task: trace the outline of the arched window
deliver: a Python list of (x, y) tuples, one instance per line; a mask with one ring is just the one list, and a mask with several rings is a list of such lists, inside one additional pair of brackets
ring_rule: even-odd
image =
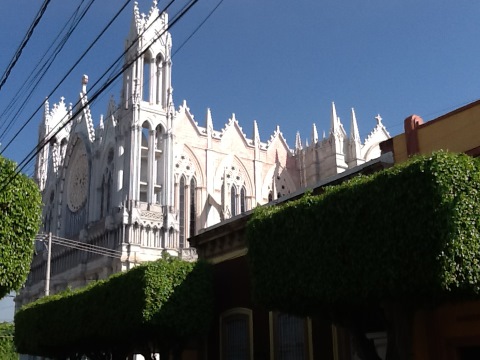
[(142, 100), (147, 102), (151, 101), (150, 97), (151, 93), (151, 83), (152, 83), (151, 79), (152, 74), (151, 61), (152, 63), (151, 58), (147, 55), (145, 55), (143, 59), (143, 73)]
[(100, 190), (100, 218), (103, 218), (104, 214), (104, 208), (105, 190), (105, 175), (103, 175), (102, 178)]
[(140, 201), (144, 202), (148, 202), (148, 186), (149, 180), (148, 175), (149, 169), (148, 171), (149, 165), (149, 147), (151, 146), (150, 141), (150, 126), (148, 122), (144, 122), (142, 126), (141, 137), (141, 157), (140, 180)]
[(182, 174), (179, 185), (179, 247), (184, 249), (185, 241), (185, 191), (186, 193), (185, 184), (185, 178)]
[(162, 185), (164, 177), (164, 168), (163, 145), (163, 138), (164, 134), (162, 126), (158, 125), (155, 130), (155, 147), (154, 145), (155, 160), (154, 158), (155, 164), (154, 173), (156, 177), (154, 185), (154, 197), (153, 202), (157, 204), (161, 204), (162, 202), (161, 195)]
[(244, 185), (241, 189), (240, 196), (240, 213), (244, 213), (246, 210), (247, 209), (246, 204), (246, 190)]
[(233, 185), (231, 188), (231, 215), (233, 216), (237, 215), (238, 212), (237, 207), (237, 194), (236, 187)]
[(194, 178), (192, 178), (190, 182), (190, 186), (189, 193), (190, 191), (189, 218), (189, 237), (194, 236), (196, 232), (196, 203), (195, 198), (196, 186), (196, 182)]
[(107, 216), (110, 211), (111, 206), (111, 202), (112, 180), (112, 176), (110, 172), (108, 175), (107, 181), (105, 185), (106, 187), (106, 192), (105, 190), (106, 196), (106, 201), (105, 199), (106, 207), (106, 214)]
[(156, 58), (156, 104), (159, 104), (163, 106), (165, 105), (163, 100), (164, 92), (164, 87), (163, 85), (165, 81), (164, 74), (164, 62), (162, 57), (160, 53)]

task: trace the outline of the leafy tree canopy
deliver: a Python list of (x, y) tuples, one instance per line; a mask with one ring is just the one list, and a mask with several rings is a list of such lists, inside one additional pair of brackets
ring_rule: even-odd
[(0, 182), (1, 186), (0, 199), (0, 298), (14, 290), (18, 290), (24, 283), (29, 271), (34, 249), (34, 239), (39, 227), (41, 215), (41, 196), (37, 185), (30, 179), (23, 175), (15, 175), (15, 164), (0, 156)]

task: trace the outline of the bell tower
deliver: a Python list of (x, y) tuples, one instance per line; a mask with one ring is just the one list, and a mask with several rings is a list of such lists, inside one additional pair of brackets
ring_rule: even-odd
[(173, 181), (170, 177), (173, 159), (172, 150), (172, 135), (170, 131), (174, 114), (174, 107), (172, 97), (171, 74), (171, 52), (172, 44), (171, 35), (168, 31), (168, 14), (158, 9), (156, 0), (154, 0), (148, 14), (141, 14), (135, 2), (130, 30), (125, 44), (126, 50), (125, 61), (126, 69), (123, 76), (123, 87), (121, 97), (121, 109), (122, 115), (119, 121), (124, 137), (125, 158), (124, 165), (124, 176), (125, 190), (124, 199), (150, 206), (168, 208), (172, 206)]
[(126, 43), (126, 64), (133, 63), (124, 74), (122, 100), (127, 108), (140, 103), (145, 106), (150, 105), (153, 109), (167, 111), (171, 101), (171, 50), (172, 44), (171, 35), (168, 31), (168, 13), (160, 13), (155, 0), (148, 14), (140, 14), (137, 3), (135, 3), (130, 31)]

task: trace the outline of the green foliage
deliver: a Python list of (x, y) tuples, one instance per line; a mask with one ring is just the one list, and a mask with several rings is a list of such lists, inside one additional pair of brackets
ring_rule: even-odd
[(150, 346), (160, 349), (176, 341), (180, 341), (194, 335), (206, 333), (210, 325), (212, 313), (212, 286), (210, 266), (203, 262), (192, 263), (183, 261), (176, 258), (168, 257), (161, 260), (136, 267), (125, 273), (117, 274), (104, 281), (100, 281), (78, 291), (71, 291), (43, 298), (21, 309), (15, 316), (16, 328), (15, 343), (20, 353), (54, 357), (62, 357), (74, 353), (87, 354), (91, 352), (112, 352), (129, 353), (133, 351), (140, 351)]
[(0, 323), (0, 359), (5, 360), (18, 360), (19, 357), (15, 349), (14, 342), (14, 324), (12, 323), (2, 322), (4, 323)]
[(0, 299), (13, 290), (17, 290), (23, 285), (29, 272), (34, 248), (34, 238), (39, 228), (41, 213), (41, 196), (38, 188), (32, 180), (23, 175), (13, 176), (15, 172), (15, 164), (7, 159), (0, 157), (0, 183), (2, 187), (10, 181), (8, 185), (0, 192)]
[(416, 304), (454, 297), (478, 295), (480, 291), (480, 169), (478, 161), (467, 156), (440, 152), (427, 157), (416, 158), (407, 163), (367, 177), (357, 177), (343, 184), (327, 188), (324, 194), (317, 196), (308, 195), (283, 206), (258, 208), (247, 225), (248, 253), (254, 296), (258, 302), (270, 308), (299, 313), (314, 313), (342, 305), (354, 307), (387, 301), (401, 301)]

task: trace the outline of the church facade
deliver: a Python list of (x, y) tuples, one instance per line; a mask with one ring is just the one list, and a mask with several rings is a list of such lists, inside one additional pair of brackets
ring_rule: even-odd
[[(168, 14), (159, 12), (155, 0), (148, 14), (142, 15), (135, 4), (132, 23), (126, 42), (125, 63), (129, 65), (123, 75), (122, 91), (118, 102), (110, 99), (105, 116), (95, 125), (89, 109), (88, 76), (83, 76), (78, 103), (75, 107), (67, 105), (63, 99), (51, 106), (47, 100), (39, 130), (39, 144), (45, 143), (45, 137), (51, 140), (39, 151), (36, 162), (35, 178), (42, 192), (44, 204), (42, 232), (53, 234), (54, 239), (72, 240), (90, 246), (92, 251), (86, 252), (74, 246), (63, 246), (55, 242), (52, 249), (50, 289), (54, 293), (65, 288), (83, 286), (90, 281), (104, 278), (113, 273), (127, 270), (139, 263), (160, 258), (164, 252), (187, 259), (195, 259), (195, 249), (189, 247), (187, 239), (208, 227), (303, 188), (311, 187), (321, 181), (380, 156), (379, 143), (390, 137), (378, 115), (375, 126), (365, 141), (360, 139), (356, 117), (352, 109), (349, 135), (345, 130), (332, 102), (330, 131), (320, 138), (314, 125), (309, 143), (303, 143), (297, 133), (295, 147), (290, 149), (278, 126), (267, 141), (261, 141), (257, 124), (254, 120), (248, 137), (233, 114), (222, 129), (214, 129), (212, 116), (209, 109), (201, 125), (196, 121), (185, 101), (176, 108), (172, 97), (171, 35), (168, 31)], [(17, 297), (17, 306), (44, 296), (46, 264), (43, 248), (38, 248), (26, 286)], [(109, 249), (117, 253), (114, 257), (105, 256), (97, 249)], [(57, 132), (54, 138), (48, 138), (53, 132)]]

